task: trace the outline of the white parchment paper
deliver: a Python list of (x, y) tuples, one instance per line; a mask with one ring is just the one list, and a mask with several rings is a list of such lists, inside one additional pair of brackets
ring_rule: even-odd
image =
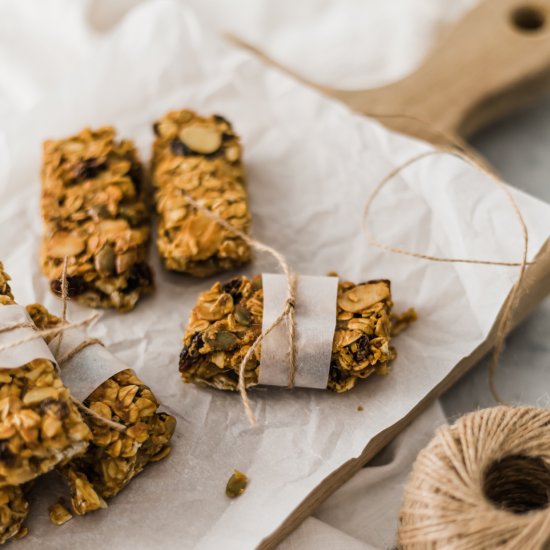
[[(326, 389), (329, 377), (332, 346), (336, 324), (336, 305), (338, 285), (338, 277), (297, 276), (294, 323), (295, 327), (295, 364), (294, 387)], [(281, 323), (268, 333), (271, 326), (284, 309), (287, 298), (287, 277), (279, 274), (262, 274), (262, 283), (264, 302), (262, 324), (262, 332), (266, 335), (262, 342), (259, 376), (259, 384), (288, 387), (290, 366), (289, 343), (289, 331), (287, 322)]]
[[(71, 328), (64, 331), (60, 346), (58, 336), (51, 341), (49, 345), (50, 350), (55, 353), (58, 360), (62, 361), (61, 370), (63, 382), (70, 390), (73, 396), (83, 402), (96, 388), (113, 375), (129, 367), (126, 365), (99, 343), (95, 343), (85, 347), (77, 353), (72, 353), (84, 342), (90, 339), (84, 330), (77, 328)], [(66, 362), (62, 359), (66, 357), (70, 357)]]
[[(206, 113), (218, 112), (230, 119), (243, 138), (255, 237), (281, 250), (298, 273), (320, 275), (336, 270), (344, 278), (357, 282), (377, 278), (390, 278), (397, 311), (414, 305), (420, 320), (395, 341), (399, 355), (389, 376), (369, 379), (344, 396), (313, 390), (267, 390), (250, 392), (260, 425), (251, 428), (236, 395), (182, 385), (176, 367), (185, 323), (198, 294), (213, 283), (162, 272), (153, 253), (158, 289), (131, 313), (123, 316), (110, 312), (92, 330), (151, 386), (168, 411), (179, 419), (171, 457), (147, 469), (111, 502), (109, 509), (72, 520), (60, 528), (50, 525), (46, 510), (62, 490), (54, 478), (40, 482), (35, 489), (28, 537), (17, 543), (19, 548), (68, 549), (125, 548), (252, 548), (274, 531), (313, 489), (343, 463), (359, 455), (371, 438), (401, 419), (466, 356), (484, 340), (517, 274), (514, 268), (426, 263), (368, 248), (360, 230), (362, 207), (370, 190), (390, 169), (429, 146), (391, 133), (373, 121), (351, 114), (348, 109), (324, 98), (215, 39), (201, 29), (193, 16), (172, 0), (155, 0), (140, 6), (109, 32), (93, 34), (94, 55), (22, 118), (3, 128), (0, 137), (0, 256), (14, 280), (13, 287), (19, 302), (42, 301), (52, 309), (56, 303), (38, 269), (40, 145), (46, 137), (61, 137), (86, 125), (115, 124), (123, 136), (134, 138), (147, 159), (152, 139), (151, 123), (168, 109), (190, 107)], [(487, 179), (455, 158), (433, 157), (405, 171), (379, 199), (371, 224), (377, 235), (387, 241), (431, 254), (518, 261), (522, 239), (507, 201)], [(530, 258), (550, 235), (550, 206), (514, 190), (530, 231)], [(247, 473), (251, 481), (245, 495), (231, 502), (225, 497), (223, 487), (235, 467)], [(272, 261), (260, 255), (245, 272), (249, 275), (276, 269)], [(74, 320), (89, 313), (73, 306), (71, 314)]]
[[(22, 366), (35, 359), (42, 358), (55, 362), (53, 356), (43, 338), (35, 339), (28, 339), (35, 335), (32, 322), (24, 307), (18, 304), (10, 304), (12, 305), (0, 306), (0, 348), (6, 347), (6, 349), (0, 350), (0, 368), (16, 368)], [(9, 328), (21, 324), (28, 324), (31, 326), (24, 326), (12, 330)], [(18, 346), (7, 347), (17, 342), (21, 342)]]

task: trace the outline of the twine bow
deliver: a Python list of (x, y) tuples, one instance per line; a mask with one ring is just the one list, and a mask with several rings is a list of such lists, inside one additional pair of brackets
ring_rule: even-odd
[[(526, 268), (535, 262), (527, 262), (529, 235), (527, 226), (519, 208), (505, 182), (463, 150), (458, 143), (447, 147), (417, 154), (391, 171), (377, 184), (368, 198), (364, 210), (362, 223), (364, 233), (370, 245), (390, 252), (433, 262), (458, 263), (509, 267), (520, 267), (517, 279), (504, 306), (497, 327), (493, 356), (489, 369), (489, 387), (495, 401), (504, 404), (505, 402), (500, 396), (495, 384), (495, 375), (498, 363), (511, 322), (520, 297)], [(378, 241), (368, 229), (367, 222), (373, 203), (383, 188), (401, 172), (415, 163), (430, 156), (446, 154), (456, 156), (480, 171), (499, 187), (507, 199), (520, 226), (522, 235), (522, 253), (520, 262), (509, 262), (490, 260), (444, 257), (430, 255), (408, 250)]]

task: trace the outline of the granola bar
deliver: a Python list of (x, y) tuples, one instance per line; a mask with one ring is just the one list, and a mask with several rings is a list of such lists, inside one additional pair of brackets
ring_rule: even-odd
[[(84, 400), (84, 404), (96, 413), (108, 419), (124, 425), (126, 431), (120, 431), (88, 416), (86, 421), (91, 430), (93, 439), (85, 454), (59, 469), (68, 482), (72, 497), (71, 502), (74, 512), (79, 515), (107, 506), (104, 500), (114, 496), (130, 482), (148, 463), (159, 461), (170, 453), (170, 440), (174, 432), (176, 421), (174, 417), (162, 412), (158, 412), (159, 403), (152, 392), (131, 369), (126, 369), (114, 375), (100, 385)], [(26, 307), (32, 319), (39, 328), (53, 328), (61, 321), (51, 314), (42, 306), (36, 304)]]
[(70, 297), (83, 304), (92, 307), (112, 307), (122, 311), (132, 310), (140, 296), (153, 290), (153, 276), (147, 261), (147, 252), (149, 236), (149, 218), (142, 167), (133, 144), (130, 140), (116, 140), (114, 128), (105, 127), (95, 130), (85, 129), (76, 135), (65, 139), (45, 141), (43, 149), (42, 185), (41, 209), (45, 230), (41, 251), (41, 269), (50, 280), (52, 290), (59, 295), (64, 258), (68, 256), (68, 292)]
[(206, 277), (222, 271), (233, 269), (248, 262), (251, 258), (250, 247), (239, 237), (190, 205), (185, 198), (186, 194), (244, 233), (248, 233), (251, 219), (248, 208), (240, 141), (227, 120), (220, 116), (201, 117), (188, 110), (169, 112), (153, 125), (156, 136), (153, 148), (152, 175), (155, 192), (156, 209), (159, 217), (157, 242), (160, 255), (166, 268), (200, 277)]
[(0, 489), (0, 545), (13, 538), (22, 538), (27, 533), (27, 529), (23, 527), (23, 523), (27, 517), (29, 508), (29, 504), (24, 494), (22, 487), (18, 486), (7, 486)]
[[(179, 369), (184, 381), (206, 385), (225, 390), (236, 390), (240, 364), (251, 345), (262, 332), (263, 294), (261, 275), (250, 280), (242, 276), (233, 279), (226, 284), (215, 283), (211, 289), (200, 294), (197, 304), (192, 311), (189, 323), (183, 339), (184, 346), (180, 356)], [(327, 388), (340, 393), (352, 389), (359, 378), (366, 378), (372, 374), (388, 374), (390, 361), (397, 355), (390, 345), (391, 322), (390, 317), (392, 304), (390, 282), (385, 279), (356, 285), (349, 282), (339, 282), (337, 300), (337, 323), (333, 341), (329, 378)], [(261, 345), (248, 361), (245, 373), (245, 387), (257, 386), (261, 354)]]
[[(50, 360), (38, 358), (31, 361), (17, 368), (0, 368), (0, 487), (25, 483), (52, 469), (57, 465), (85, 451), (91, 434), (71, 398), (69, 391), (63, 384), (54, 365)], [(0, 262), (0, 307), (11, 305), (15, 303), (8, 283), (9, 279)]]

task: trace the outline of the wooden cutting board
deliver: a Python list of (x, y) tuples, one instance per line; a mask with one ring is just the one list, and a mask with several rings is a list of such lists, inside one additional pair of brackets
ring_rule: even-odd
[(448, 137), (462, 145), (474, 133), (532, 101), (550, 88), (550, 0), (496, 0), (485, 0), (446, 33), (418, 69), (403, 79), (382, 87), (364, 90), (342, 90), (320, 85), (306, 79), (278, 63), (256, 48), (234, 36), (229, 37), (235, 42), (304, 83), (346, 104), (355, 111), (375, 118), (391, 129), (437, 144), (448, 143)]
[[(472, 134), (527, 104), (550, 88), (550, 0), (535, 0), (527, 4), (519, 0), (485, 0), (450, 29), (417, 70), (400, 81), (376, 89), (345, 91), (313, 83), (271, 59), (256, 48), (233, 36), (231, 40), (304, 83), (344, 103), (357, 112), (376, 118), (388, 128), (440, 145), (448, 144), (450, 139), (460, 144), (473, 156), (479, 156), (465, 142)], [(458, 364), (452, 372), (402, 420), (372, 440), (359, 457), (344, 464), (321, 483), (289, 516), (286, 521), (259, 546), (261, 550), (274, 548), (329, 496), (349, 479), (396, 436), (435, 399), (448, 389), (492, 349), (496, 338), (494, 329), (486, 341)], [(521, 322), (550, 292), (550, 242), (546, 242), (535, 264), (528, 267), (525, 277), (527, 284), (514, 315), (514, 326)]]

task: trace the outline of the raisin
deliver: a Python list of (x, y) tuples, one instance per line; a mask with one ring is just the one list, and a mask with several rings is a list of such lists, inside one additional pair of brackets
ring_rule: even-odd
[(221, 115), (217, 114), (214, 114), (213, 117), (216, 122), (220, 123), (224, 123), (228, 125), (230, 129), (232, 126), (230, 122), (225, 118)]
[(357, 346), (357, 350), (354, 354), (354, 357), (357, 362), (361, 362), (367, 359), (369, 355), (369, 343), (370, 341), (368, 335), (364, 335), (353, 343)]
[(200, 354), (199, 351), (204, 344), (201, 333), (196, 333), (192, 338), (190, 345), (183, 348), (180, 354), (179, 365), (180, 373), (191, 367)]
[(136, 263), (132, 268), (129, 276), (127, 281), (127, 285), (124, 291), (128, 293), (138, 288), (148, 287), (152, 285), (153, 281), (153, 276), (152, 271), (149, 266), (145, 263), (141, 262), (142, 263)]
[(13, 454), (8, 447), (8, 442), (6, 441), (0, 441), (0, 460), (5, 461), (7, 461), (13, 458), (14, 456)]
[(242, 298), (242, 294), (240, 290), (242, 282), (242, 278), (238, 277), (232, 279), (228, 282), (222, 286), (224, 292), (231, 295), (235, 304), (239, 302)]
[[(74, 297), (83, 294), (87, 290), (87, 286), (85, 282), (82, 277), (78, 276), (68, 276), (66, 280), (67, 280), (67, 287), (68, 297)], [(51, 281), (50, 286), (52, 291), (56, 294), (60, 296), (62, 295), (62, 285), (60, 279), (56, 279)]]
[(106, 163), (102, 160), (95, 158), (91, 158), (89, 159), (85, 159), (76, 164), (73, 169), (73, 177), (76, 183), (84, 180), (91, 179), (95, 177), (106, 167)]
[(331, 359), (329, 374), (330, 380), (338, 384), (342, 383), (347, 377), (341, 370), (339, 364), (335, 360)]
[(142, 186), (143, 176), (143, 172), (141, 166), (137, 163), (132, 163), (128, 174), (134, 186), (135, 191), (136, 195), (140, 195)]

